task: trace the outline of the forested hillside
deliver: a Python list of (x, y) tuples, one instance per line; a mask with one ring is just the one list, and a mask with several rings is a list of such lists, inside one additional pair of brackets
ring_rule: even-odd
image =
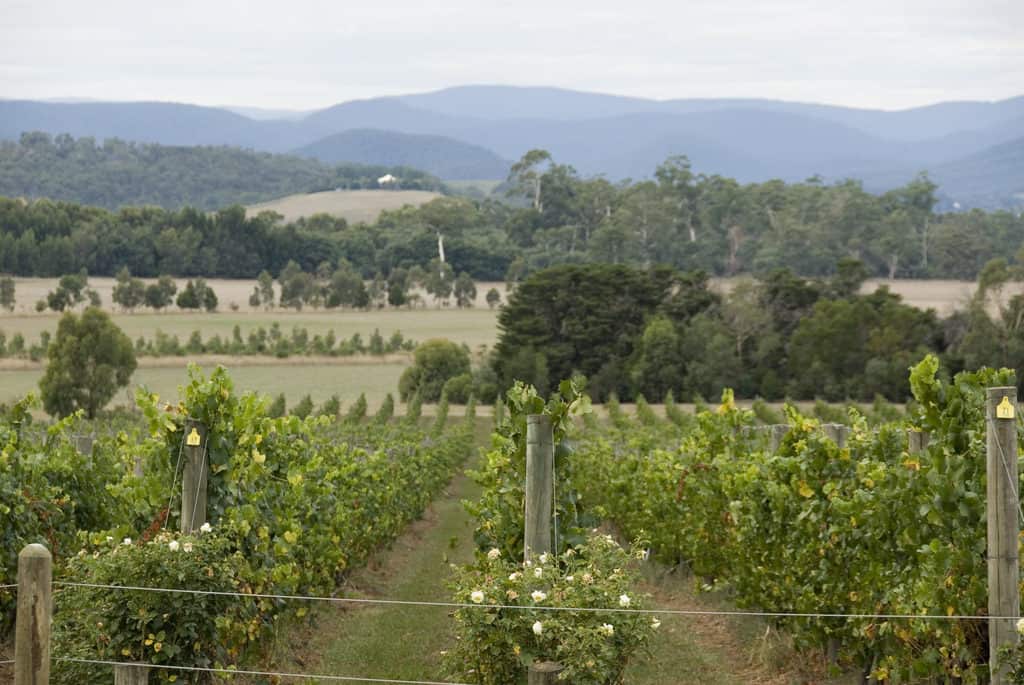
[(388, 172), (400, 178), (404, 189), (441, 190), (441, 181), (421, 171), (397, 166), (374, 166), (358, 164), (329, 165), (299, 156), (267, 153), (222, 146), (185, 147), (134, 143), (111, 138), (99, 143), (92, 139), (34, 132), (23, 134), (17, 142), (0, 142), (0, 196), (55, 199), (113, 209), (131, 205), (151, 205), (173, 210), (188, 206), (208, 211), (235, 204), (246, 204), (298, 193), (306, 193), (338, 188), (377, 188), (376, 179)]
[(936, 213), (936, 186), (925, 175), (880, 196), (868, 193), (855, 180), (830, 185), (816, 179), (790, 184), (779, 181), (744, 185), (730, 178), (695, 173), (685, 158), (671, 158), (656, 168), (653, 181), (614, 184), (601, 177), (585, 178), (540, 150), (531, 152), (513, 166), (511, 203), (443, 197), (423, 205), (382, 213), (376, 224), (353, 224), (321, 215), (287, 224), (271, 214), (247, 218), (241, 206), (210, 214), (190, 208), (171, 212), (153, 208), (126, 208), (115, 213), (70, 203), (0, 201), (0, 272), (47, 276), (86, 270), (93, 275), (113, 275), (124, 265), (136, 276), (158, 275), (254, 277), (264, 268), (276, 275), (292, 259), (309, 273), (345, 258), (366, 277), (387, 276), (395, 267), (426, 266), (438, 256), (438, 236), (443, 236), (446, 258), (455, 273), (465, 272), (478, 279), (519, 281), (529, 273), (554, 264), (599, 262), (646, 267), (662, 264), (683, 270), (702, 270), (712, 275), (763, 274), (784, 266), (803, 276), (829, 276), (842, 258), (861, 260), (869, 276), (974, 279), (987, 261), (1000, 257), (1014, 264), (1024, 241), (1024, 218), (1008, 211)]
[(373, 163), (421, 169), (442, 179), (453, 180), (498, 179), (507, 175), (510, 164), (488, 149), (443, 136), (406, 134), (375, 129), (357, 129), (342, 132), (314, 142), (295, 150), (296, 154), (314, 158), (326, 163)]

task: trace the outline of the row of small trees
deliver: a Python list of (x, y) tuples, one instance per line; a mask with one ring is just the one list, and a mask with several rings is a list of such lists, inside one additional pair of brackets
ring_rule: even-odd
[[(450, 265), (435, 259), (427, 270), (417, 266), (393, 269), (386, 279), (380, 274), (368, 282), (344, 259), (335, 267), (324, 261), (314, 273), (305, 272), (295, 261), (290, 261), (276, 280), (267, 270), (261, 271), (248, 301), (251, 307), (269, 309), (277, 306), (299, 310), (306, 306), (317, 308), (349, 307), (359, 309), (389, 305), (395, 307), (425, 305), (421, 295), (415, 289), (420, 286), (433, 298), (438, 306), (448, 306), (453, 297), (458, 308), (473, 308), (477, 294), (476, 284), (467, 272), (462, 272), (456, 277)], [(113, 303), (129, 312), (145, 306), (159, 312), (174, 304), (183, 309), (215, 311), (220, 303), (215, 292), (202, 278), (190, 279), (180, 293), (174, 279), (167, 274), (148, 285), (124, 267), (117, 274), (112, 294)], [(60, 277), (57, 288), (36, 303), (36, 311), (66, 311), (86, 302), (91, 306), (101, 306), (102, 301), (98, 293), (88, 286), (88, 274), (84, 271)], [(14, 277), (4, 276), (0, 278), (0, 307), (13, 311), (16, 303)], [(487, 306), (493, 308), (501, 304), (501, 295), (495, 287), (486, 293)]]
[[(339, 306), (356, 308), (381, 307), (388, 305), (395, 307), (424, 305), (422, 297), (415, 289), (422, 287), (438, 306), (448, 306), (453, 297), (458, 308), (473, 308), (477, 294), (476, 285), (472, 277), (464, 271), (456, 276), (450, 264), (436, 259), (432, 260), (427, 268), (416, 265), (409, 268), (395, 267), (386, 277), (379, 273), (368, 283), (348, 260), (341, 259), (336, 266), (323, 261), (313, 273), (304, 271), (296, 261), (289, 261), (278, 277), (280, 295), (277, 304), (282, 307), (300, 309), (304, 306), (334, 308)], [(275, 306), (274, 278), (265, 269), (259, 275), (249, 300), (250, 306), (269, 308)], [(497, 289), (493, 288), (487, 293), (487, 303), (492, 308), (500, 304), (501, 297)]]

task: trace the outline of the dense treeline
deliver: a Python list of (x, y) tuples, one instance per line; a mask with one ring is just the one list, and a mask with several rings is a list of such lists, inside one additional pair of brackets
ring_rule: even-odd
[(804, 279), (787, 270), (776, 270), (761, 279), (742, 282), (724, 297), (709, 290), (705, 273), (658, 268), (644, 271), (617, 265), (565, 265), (535, 273), (516, 289), (499, 316), (500, 336), (491, 362), (503, 388), (520, 379), (547, 390), (555, 380), (581, 374), (588, 378), (588, 389), (595, 398), (643, 396), (660, 399), (671, 391), (676, 398), (713, 397), (729, 386), (741, 397), (844, 400), (870, 400), (879, 395), (899, 402), (909, 397), (905, 371), (928, 352), (939, 354), (947, 373), (983, 366), (1014, 368), (1024, 379), (1024, 295), (1004, 297), (1005, 284), (1022, 278), (1022, 272), (997, 259), (984, 267), (977, 291), (965, 309), (941, 320), (934, 311), (914, 308), (883, 287), (868, 295), (857, 294), (868, 271), (860, 261), (844, 260), (829, 279)]
[(55, 137), (40, 132), (24, 133), (17, 142), (0, 142), (0, 195), (33, 198), (54, 198), (113, 209), (131, 205), (152, 205), (172, 209), (191, 206), (210, 211), (234, 204), (248, 204), (288, 195), (344, 188), (349, 189), (377, 188), (377, 178), (390, 173), (400, 178), (404, 189), (442, 190), (441, 181), (417, 169), (355, 164), (328, 165), (298, 156), (266, 153), (225, 146), (186, 147), (128, 142), (114, 138), (99, 144), (91, 137), (74, 138), (64, 133)]
[(731, 179), (694, 174), (685, 158), (673, 158), (658, 167), (653, 180), (613, 184), (602, 178), (580, 178), (571, 167), (552, 163), (544, 151), (532, 151), (514, 166), (508, 186), (514, 202), (443, 197), (421, 206), (383, 212), (375, 224), (349, 225), (345, 220), (319, 215), (286, 224), (274, 213), (250, 218), (236, 205), (211, 214), (192, 209), (127, 208), (114, 212), (63, 202), (0, 200), (0, 272), (47, 277), (86, 269), (92, 275), (113, 275), (124, 266), (137, 276), (155, 275), (253, 277), (265, 269), (277, 276), (291, 260), (308, 273), (343, 259), (366, 278), (389, 275), (395, 268), (426, 267), (438, 254), (442, 237), (445, 257), (455, 273), (464, 272), (477, 279), (518, 281), (535, 270), (564, 263), (611, 263), (642, 267), (663, 264), (685, 271), (700, 269), (712, 275), (765, 274), (784, 267), (804, 276), (832, 276), (839, 259), (858, 258), (871, 276), (973, 279), (988, 260), (1000, 256), (1014, 261), (1024, 241), (1024, 218), (1008, 212), (935, 213), (937, 187), (924, 176), (881, 196), (869, 194), (854, 180), (828, 186), (814, 179), (792, 185), (779, 181), (742, 185)]

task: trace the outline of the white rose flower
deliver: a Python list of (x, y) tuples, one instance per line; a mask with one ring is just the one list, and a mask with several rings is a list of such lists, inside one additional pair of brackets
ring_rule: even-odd
[(614, 628), (612, 624), (605, 623), (601, 625), (599, 630), (601, 633), (609, 637), (614, 636)]
[(574, 581), (574, 577), (573, 575), (569, 575), (565, 577), (565, 580), (570, 583)]
[(656, 630), (660, 627), (661, 623), (659, 619), (657, 618), (653, 618), (651, 622), (651, 627)]
[(1018, 633), (1024, 635), (1024, 618), (1022, 618), (1017, 621), (1016, 625), (1016, 629)]
[(533, 633), (539, 636), (543, 633), (543, 624), (539, 621), (537, 621), (533, 624), (532, 629)]
[(539, 567), (538, 567), (534, 569), (534, 575), (537, 579), (538, 578), (542, 577), (543, 573), (543, 569)]
[(479, 604), (484, 601), (484, 594), (481, 590), (477, 590), (472, 592), (470, 598), (474, 603)]
[(593, 579), (591, 574), (589, 573), (584, 573), (582, 577), (582, 581), (586, 584), (590, 584), (591, 583)]
[(547, 553), (542, 553), (539, 557), (539, 561), (541, 564), (545, 564), (548, 562), (549, 556)]
[(493, 560), (497, 560), (501, 555), (501, 551), (497, 548), (493, 548), (488, 551), (487, 555), (488, 559)]
[(131, 545), (132, 541), (130, 537), (127, 537), (123, 539), (122, 544), (125, 545)]
[(178, 551), (179, 547), (179, 545), (178, 541), (174, 540), (172, 540), (172, 541), (168, 543), (168, 546), (171, 551), (174, 552)]
[(205, 522), (200, 526), (200, 531), (203, 533), (208, 533), (212, 531), (212, 527), (210, 523), (206, 522)]
[(536, 590), (531, 593), (531, 597), (534, 602), (540, 602), (546, 599), (547, 596), (545, 592), (538, 590)]
[(619, 605), (622, 607), (629, 607), (631, 602), (630, 597), (626, 594), (622, 594), (619, 598)]
[(514, 572), (508, 576), (510, 581), (515, 581), (519, 579), (521, 575), (519, 572)]
[(105, 540), (107, 541), (105, 542), (111, 542), (113, 541), (113, 537), (111, 536), (106, 536)]
[(191, 542), (187, 542), (183, 543), (182, 548), (184, 552), (189, 553), (193, 551), (193, 546)]

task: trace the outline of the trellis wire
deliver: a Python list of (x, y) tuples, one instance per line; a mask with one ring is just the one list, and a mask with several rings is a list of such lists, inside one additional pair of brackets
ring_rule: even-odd
[[(145, 668), (182, 671), (285, 678), (302, 679), (313, 679), (334, 681), (384, 683), (399, 685), (469, 685), (450, 681), (405, 680), (385, 678), (295, 673), (247, 670), (230, 668), (214, 668), (170, 665), (164, 664), (142, 664)], [(123, 666), (132, 664), (124, 662), (96, 659), (87, 659), (67, 657), (52, 657), (56, 661), (96, 665)]]
[(784, 618), (844, 618), (890, 620), (1016, 620), (1020, 617), (952, 614), (911, 614), (803, 612), (780, 612), (733, 610), (691, 610), (656, 608), (648, 609), (634, 609), (619, 607), (596, 607), (530, 606), (497, 604), (361, 598), (330, 597), (260, 593), (245, 593), (225, 591), (128, 586), (62, 581), (53, 581), (55, 586), (132, 591), (141, 591), (244, 598), (380, 605), (419, 606), (428, 607), (482, 609), (502, 609), (528, 611), (574, 612), (661, 615)]

